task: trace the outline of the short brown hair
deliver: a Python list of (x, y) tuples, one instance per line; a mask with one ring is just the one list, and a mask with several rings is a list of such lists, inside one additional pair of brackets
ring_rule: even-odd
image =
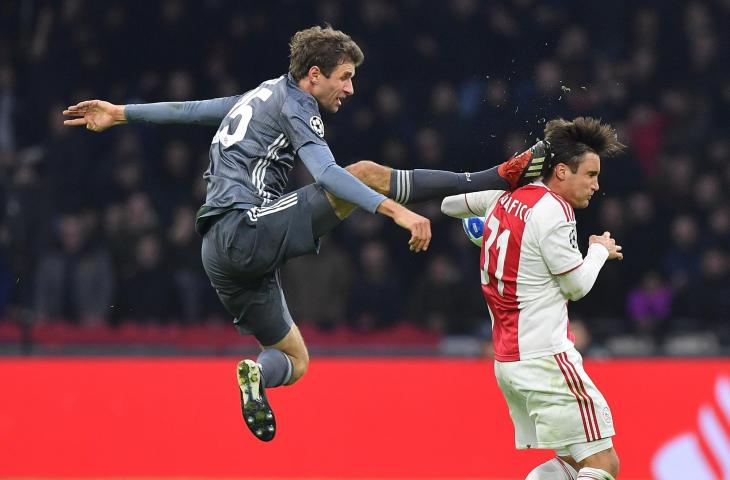
[(290, 40), (290, 61), (289, 72), (297, 81), (305, 77), (312, 66), (318, 66), (327, 78), (337, 66), (345, 62), (351, 62), (357, 67), (364, 61), (364, 54), (358, 45), (346, 34), (328, 25), (324, 27), (316, 26), (296, 32)]
[(552, 167), (558, 163), (564, 163), (575, 173), (585, 153), (592, 152), (601, 157), (609, 157), (619, 153), (626, 147), (618, 141), (616, 131), (608, 124), (603, 124), (600, 120), (589, 117), (578, 117), (571, 121), (567, 121), (561, 118), (549, 121), (544, 129), (545, 139), (549, 144), (549, 149), (552, 154), (551, 165), (545, 176), (549, 177), (552, 173)]

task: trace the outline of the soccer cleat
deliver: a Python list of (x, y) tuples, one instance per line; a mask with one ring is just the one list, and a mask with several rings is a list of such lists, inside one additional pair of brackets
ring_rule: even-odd
[(274, 438), (276, 431), (276, 424), (274, 415), (267, 400), (260, 365), (253, 360), (248, 359), (238, 362), (237, 371), (237, 376), (240, 390), (240, 394), (242, 414), (246, 425), (258, 440), (268, 442)]
[(532, 182), (545, 174), (549, 167), (552, 155), (549, 151), (549, 144), (545, 141), (539, 141), (529, 149), (499, 165), (498, 172), (509, 184), (512, 190), (520, 187)]

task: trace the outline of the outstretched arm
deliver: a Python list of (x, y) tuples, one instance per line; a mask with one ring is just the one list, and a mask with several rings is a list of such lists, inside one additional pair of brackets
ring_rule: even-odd
[(477, 216), (482, 218), (491, 207), (505, 192), (502, 190), (489, 190), (485, 191), (474, 192), (446, 197), (442, 202), (441, 209), (443, 213), (451, 217), (458, 218), (467, 218)]
[(105, 101), (99, 100), (90, 100), (88, 101), (83, 101), (64, 110), (63, 115), (70, 117), (79, 117), (70, 119), (64, 120), (64, 125), (71, 126), (85, 126), (86, 129), (97, 132), (101, 132), (113, 126), (127, 123), (124, 113), (124, 105), (115, 105)]
[(83, 126), (92, 131), (101, 132), (113, 126), (128, 123), (181, 124), (189, 124), (217, 126), (240, 97), (234, 96), (199, 101), (181, 102), (168, 102), (144, 104), (117, 105), (101, 100), (95, 100), (83, 101), (64, 110), (63, 115), (70, 117), (78, 117), (64, 121), (64, 125), (75, 126)]

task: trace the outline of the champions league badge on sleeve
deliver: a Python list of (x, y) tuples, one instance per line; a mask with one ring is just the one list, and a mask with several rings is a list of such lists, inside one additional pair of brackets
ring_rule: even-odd
[(313, 131), (319, 136), (323, 138), (324, 136), (324, 126), (323, 122), (320, 117), (316, 116), (312, 116), (309, 121), (309, 124)]
[(569, 239), (571, 247), (577, 250), (578, 249), (576, 228), (573, 228), (570, 233), (569, 235)]

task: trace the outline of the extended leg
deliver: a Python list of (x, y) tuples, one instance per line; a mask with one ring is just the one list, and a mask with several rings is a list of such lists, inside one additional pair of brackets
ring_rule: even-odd
[[(372, 189), (402, 204), (414, 203), (431, 200), (440, 200), (446, 196), (484, 190), (513, 190), (527, 181), (533, 179), (535, 172), (540, 172), (543, 164), (544, 154), (540, 146), (541, 142), (535, 146), (495, 167), (477, 172), (458, 173), (449, 171), (417, 169), (413, 170), (397, 170), (366, 160), (360, 161), (346, 167), (348, 171)], [(345, 218), (355, 209), (353, 205), (327, 193), (327, 197), (340, 220)]]

